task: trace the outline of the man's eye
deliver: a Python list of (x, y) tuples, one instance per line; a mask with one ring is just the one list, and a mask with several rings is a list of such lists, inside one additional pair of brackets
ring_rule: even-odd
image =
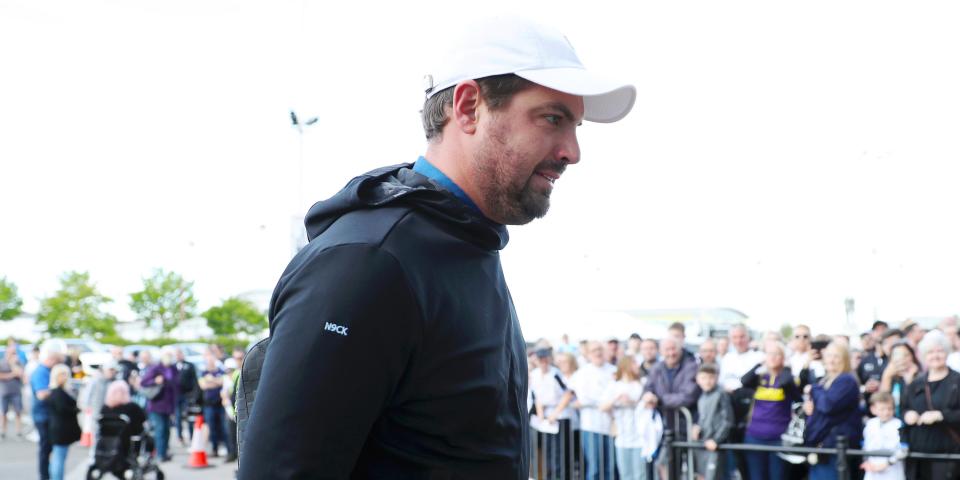
[(550, 123), (555, 126), (556, 126), (560, 125), (561, 121), (561, 117), (558, 115), (545, 115), (545, 119)]

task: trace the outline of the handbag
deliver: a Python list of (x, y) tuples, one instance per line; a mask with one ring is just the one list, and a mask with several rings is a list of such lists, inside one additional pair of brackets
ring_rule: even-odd
[(140, 392), (142, 396), (149, 400), (153, 400), (157, 398), (161, 393), (164, 385), (152, 385), (150, 386), (141, 387)]

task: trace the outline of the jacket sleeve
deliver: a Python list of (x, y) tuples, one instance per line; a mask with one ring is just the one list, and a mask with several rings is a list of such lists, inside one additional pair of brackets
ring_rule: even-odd
[(695, 404), (700, 394), (700, 390), (696, 383), (695, 379), (697, 368), (696, 362), (688, 361), (683, 365), (678, 373), (674, 383), (677, 387), (676, 392), (663, 392), (663, 394), (658, 396), (661, 407), (671, 408), (689, 407)]
[(856, 406), (859, 400), (859, 388), (855, 380), (852, 375), (842, 374), (833, 383), (827, 390), (818, 385), (814, 386), (812, 393), (814, 404), (814, 410), (826, 415), (833, 415), (844, 411)]
[(803, 397), (802, 388), (799, 382), (798, 378), (793, 377), (789, 372), (789, 370), (784, 370), (786, 372), (783, 383), (783, 387), (787, 401), (792, 402), (797, 402), (801, 401)]
[(723, 443), (727, 441), (730, 433), (734, 425), (734, 414), (732, 406), (732, 401), (729, 395), (725, 392), (721, 391), (720, 393), (718, 417), (716, 421), (717, 430), (713, 440), (719, 443)]
[(746, 373), (740, 380), (742, 388), (748, 388), (755, 389), (759, 384), (760, 377), (757, 373), (757, 370), (760, 368), (761, 364), (757, 364)]
[(288, 270), (276, 291), (272, 311), (272, 338), (266, 355), (240, 458), (240, 478), (246, 480), (289, 479), (293, 478), (340, 479), (349, 477), (374, 424), (388, 406), (422, 335), (422, 321), (417, 303), (402, 269), (396, 258), (374, 246), (355, 244), (336, 247), (317, 253)]
[(947, 405), (938, 406), (944, 418), (944, 422), (950, 424), (955, 428), (960, 424), (960, 397), (956, 394), (960, 389), (960, 375), (955, 375), (951, 372), (952, 384), (951, 386), (953, 394), (949, 396)]

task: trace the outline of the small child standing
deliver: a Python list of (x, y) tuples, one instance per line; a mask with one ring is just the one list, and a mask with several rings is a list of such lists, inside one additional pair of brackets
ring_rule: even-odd
[(699, 420), (692, 430), (693, 440), (703, 440), (706, 450), (695, 450), (695, 469), (699, 480), (716, 480), (722, 477), (724, 471), (723, 456), (717, 450), (718, 444), (725, 442), (728, 438), (734, 424), (734, 417), (731, 400), (728, 393), (717, 387), (718, 371), (716, 364), (707, 363), (700, 366), (695, 380), (702, 391), (697, 403), (697, 409)]
[[(864, 450), (897, 450), (900, 445), (900, 429), (902, 425), (902, 421), (894, 417), (894, 400), (889, 392), (876, 392), (870, 396), (870, 410), (874, 417), (868, 420), (864, 429)], [(866, 472), (864, 480), (905, 480), (904, 466), (902, 462), (891, 463), (890, 457), (869, 457), (860, 467)]]

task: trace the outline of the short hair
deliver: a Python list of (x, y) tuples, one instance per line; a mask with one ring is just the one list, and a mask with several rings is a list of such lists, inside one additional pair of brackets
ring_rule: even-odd
[(719, 374), (719, 370), (715, 363), (704, 363), (699, 366), (698, 373), (702, 373), (716, 376)]
[[(480, 95), (490, 110), (497, 110), (506, 107), (515, 94), (534, 85), (533, 83), (514, 74), (504, 74), (491, 76), (478, 79), (476, 81), (480, 88)], [(420, 114), (426, 139), (430, 141), (441, 138), (442, 131), (448, 120), (447, 107), (452, 107), (455, 85), (443, 90), (426, 99)]]
[(804, 324), (799, 324), (794, 327), (794, 331), (801, 328), (805, 329), (809, 332), (811, 332), (812, 331), (810, 327), (808, 325)]
[(678, 330), (682, 333), (685, 334), (685, 327), (683, 323), (679, 322), (674, 322), (668, 327), (668, 331), (671, 330)]
[(736, 330), (743, 330), (748, 336), (752, 336), (750, 334), (749, 328), (743, 323), (737, 323), (730, 327), (728, 334), (733, 331)]
[(871, 394), (869, 402), (870, 405), (881, 404), (885, 404), (894, 405), (894, 399), (891, 393), (883, 391), (879, 391)]
[(108, 385), (105, 396), (104, 404), (108, 407), (113, 408), (125, 404), (130, 403), (131, 399), (130, 394), (130, 389), (127, 383), (122, 380), (115, 380)]
[(51, 389), (62, 387), (57, 381), (58, 376), (61, 374), (66, 374), (69, 382), (70, 373), (71, 373), (70, 369), (67, 365), (63, 364), (57, 364), (51, 369), (49, 387)]
[(633, 339), (642, 340), (642, 337), (637, 333), (632, 333), (629, 337), (629, 339)]
[(902, 338), (904, 336), (902, 330), (895, 328), (890, 328), (882, 334), (881, 338), (881, 342), (885, 341), (889, 338), (895, 336)]
[(651, 338), (647, 338), (642, 340), (642, 343), (646, 343), (648, 342), (653, 343), (656, 348), (659, 348), (659, 342), (655, 339)]
[(66, 343), (61, 340), (55, 339), (44, 341), (40, 347), (40, 360), (45, 361), (53, 355), (61, 355), (66, 354), (67, 350)]
[(881, 320), (877, 320), (872, 324), (871, 329), (871, 330), (875, 330), (879, 327), (889, 328), (889, 324), (886, 322)]
[(951, 347), (950, 342), (943, 333), (936, 330), (932, 330), (924, 335), (923, 339), (918, 343), (917, 348), (921, 357), (925, 357), (931, 348), (938, 346), (948, 355), (951, 351)]

